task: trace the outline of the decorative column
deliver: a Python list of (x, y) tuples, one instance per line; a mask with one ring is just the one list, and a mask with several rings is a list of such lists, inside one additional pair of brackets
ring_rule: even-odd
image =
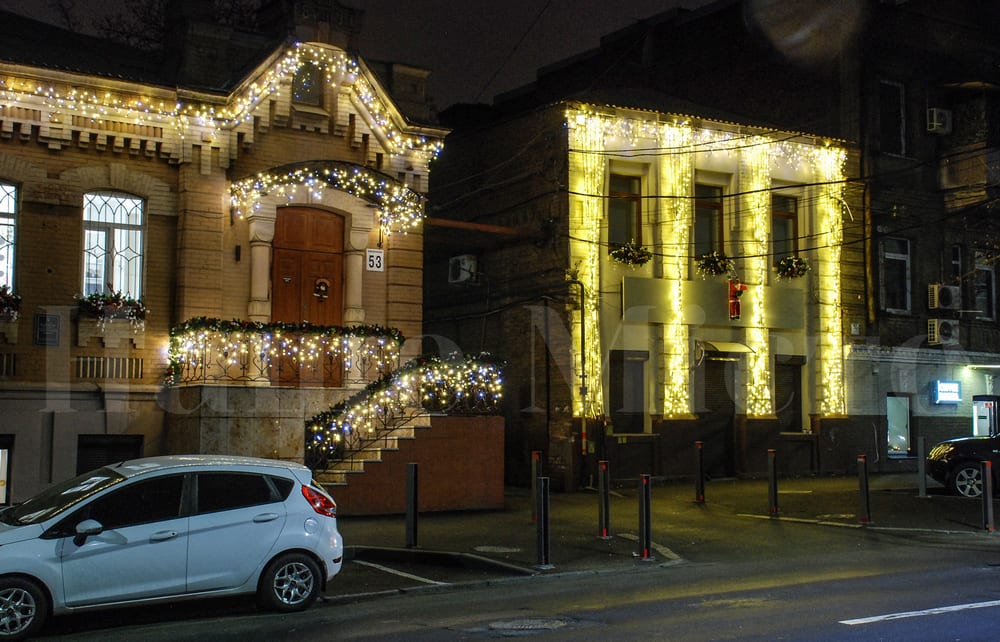
[(349, 229), (345, 237), (344, 260), (343, 323), (346, 326), (365, 323), (365, 310), (363, 304), (363, 280), (365, 268), (364, 257), (370, 233), (373, 227), (377, 212), (367, 209), (362, 209), (357, 212), (352, 212), (347, 221)]
[(248, 317), (250, 321), (270, 322), (271, 304), (269, 293), (272, 247), (275, 229), (276, 205), (260, 203), (259, 208), (248, 216), (251, 267), (250, 272), (250, 299), (248, 305)]

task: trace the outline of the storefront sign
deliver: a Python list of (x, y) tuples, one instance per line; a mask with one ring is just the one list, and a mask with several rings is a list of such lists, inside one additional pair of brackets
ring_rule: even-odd
[(961, 382), (955, 381), (935, 380), (932, 384), (932, 401), (936, 404), (956, 404), (962, 402), (961, 393)]

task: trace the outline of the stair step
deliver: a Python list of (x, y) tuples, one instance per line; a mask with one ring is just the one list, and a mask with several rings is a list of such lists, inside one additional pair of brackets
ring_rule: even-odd
[(381, 463), (384, 452), (396, 451), (400, 449), (400, 441), (416, 439), (417, 431), (431, 428), (431, 416), (421, 408), (412, 407), (404, 409), (404, 414), (400, 419), (401, 424), (392, 429), (388, 430), (371, 445), (352, 451), (350, 456), (338, 462), (325, 471), (317, 471), (316, 476), (317, 481), (329, 487), (348, 486), (350, 476), (365, 473), (366, 463)]

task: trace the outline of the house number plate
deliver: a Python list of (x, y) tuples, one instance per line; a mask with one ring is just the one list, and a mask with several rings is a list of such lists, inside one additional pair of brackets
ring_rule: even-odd
[(367, 271), (383, 272), (385, 270), (384, 263), (384, 251), (380, 249), (366, 249), (366, 267)]

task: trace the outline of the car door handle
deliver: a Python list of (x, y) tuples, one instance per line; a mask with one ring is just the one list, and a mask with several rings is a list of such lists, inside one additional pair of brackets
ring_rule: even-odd
[(266, 513), (257, 515), (253, 518), (253, 522), (260, 523), (272, 521), (280, 517), (280, 515), (276, 513)]
[(173, 538), (178, 535), (178, 531), (160, 531), (151, 535), (151, 541), (165, 541)]

